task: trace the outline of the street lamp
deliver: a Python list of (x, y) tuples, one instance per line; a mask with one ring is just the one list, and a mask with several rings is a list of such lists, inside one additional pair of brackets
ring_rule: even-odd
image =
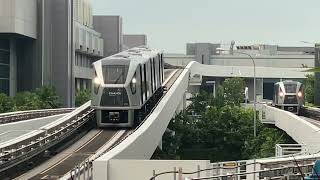
[[(254, 96), (254, 137), (256, 137), (256, 71), (254, 58), (249, 54), (247, 53), (235, 51), (232, 52), (235, 53), (242, 54), (248, 56), (249, 56), (252, 61), (254, 70), (254, 88), (253, 86), (254, 92), (253, 91)], [(226, 51), (230, 52), (230, 50), (225, 50), (221, 48), (218, 48), (215, 50), (220, 51)]]

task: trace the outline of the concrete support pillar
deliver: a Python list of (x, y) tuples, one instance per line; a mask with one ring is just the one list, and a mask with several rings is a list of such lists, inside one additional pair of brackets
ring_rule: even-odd
[(10, 96), (14, 96), (16, 94), (17, 88), (17, 57), (16, 55), (17, 51), (16, 44), (16, 40), (13, 38), (11, 38), (10, 41), (10, 66), (9, 83), (9, 94)]

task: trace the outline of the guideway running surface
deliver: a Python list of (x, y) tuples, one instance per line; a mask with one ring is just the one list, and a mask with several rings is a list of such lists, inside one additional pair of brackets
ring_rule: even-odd
[(45, 179), (56, 178), (61, 177), (66, 174), (75, 167), (75, 166), (84, 161), (92, 155), (100, 148), (110, 140), (118, 131), (114, 130), (99, 130), (96, 135), (82, 146), (74, 152), (67, 156), (56, 164), (52, 166), (47, 168), (47, 169), (36, 175), (29, 179), (37, 180), (35, 179)]
[(0, 144), (18, 137), (22, 136), (27, 133), (32, 131), (40, 129), (43, 126), (50, 123), (55, 121), (64, 116), (66, 114), (62, 114), (60, 115), (56, 115), (47, 117), (43, 117), (34, 119), (27, 120), (19, 122), (4, 124), (0, 125)]

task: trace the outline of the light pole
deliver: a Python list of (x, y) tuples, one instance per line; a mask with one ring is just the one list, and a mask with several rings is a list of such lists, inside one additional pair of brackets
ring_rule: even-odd
[[(253, 89), (254, 99), (254, 136), (255, 138), (257, 133), (255, 132), (257, 131), (256, 128), (256, 70), (254, 58), (249, 54), (248, 53), (233, 51), (233, 53), (236, 53), (245, 55), (249, 56), (252, 61), (253, 65), (254, 73), (254, 85)], [(228, 50), (224, 50), (220, 48), (217, 48), (217, 51), (230, 51)]]

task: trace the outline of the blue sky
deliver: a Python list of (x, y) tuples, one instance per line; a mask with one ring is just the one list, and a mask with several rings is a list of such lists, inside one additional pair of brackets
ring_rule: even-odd
[(93, 0), (93, 15), (120, 15), (123, 19), (123, 32), (129, 34), (147, 34), (148, 38), (148, 43), (151, 47), (164, 50), (173, 53), (184, 53), (186, 42), (201, 42), (228, 43), (232, 40), (236, 40), (236, 44), (254, 44), (261, 43), (285, 45), (292, 45), (310, 46), (310, 44), (304, 44), (299, 41), (320, 42), (320, 0), (216, 0)]

